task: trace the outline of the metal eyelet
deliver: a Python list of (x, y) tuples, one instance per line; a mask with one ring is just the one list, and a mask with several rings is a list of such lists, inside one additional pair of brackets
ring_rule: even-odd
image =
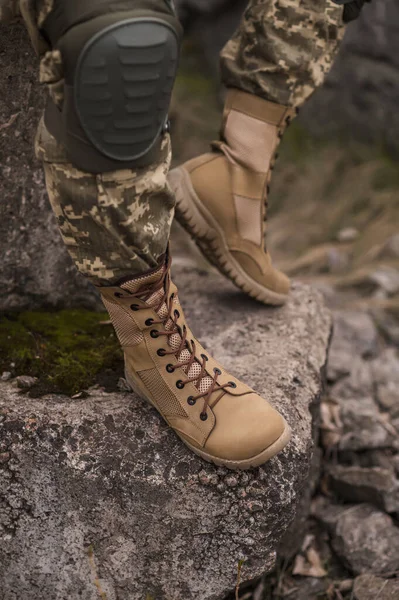
[(152, 326), (152, 325), (154, 322), (155, 321), (151, 318), (150, 318), (146, 320), (145, 323), (145, 324), (147, 327)]
[(214, 368), (214, 373), (220, 375), (222, 374), (222, 371), (218, 368)]
[(166, 367), (166, 371), (169, 373), (173, 373), (175, 369), (174, 368), (172, 364), (168, 364)]
[(135, 304), (132, 304), (130, 307), (132, 311), (138, 311), (139, 309), (139, 305)]
[(230, 387), (233, 388), (237, 388), (237, 384), (231, 381), (229, 382), (228, 382)]
[(159, 357), (163, 357), (167, 354), (166, 353), (165, 349), (161, 348), (157, 350), (157, 354)]
[(159, 336), (159, 332), (157, 330), (153, 330), (150, 332), (150, 336), (154, 339), (158, 338)]
[(201, 358), (202, 358), (206, 361), (210, 360), (209, 359), (205, 354), (201, 354)]
[(182, 380), (178, 380), (176, 383), (176, 387), (180, 390), (182, 390), (185, 386), (185, 385)]
[(176, 311), (175, 309), (174, 314), (177, 318), (180, 318), (180, 312), (177, 310)]
[(208, 418), (208, 414), (206, 413), (202, 413), (200, 414), (200, 418), (202, 421), (206, 421)]
[(116, 298), (119, 298), (123, 297), (123, 294), (119, 292), (115, 292), (114, 295)]
[(196, 399), (192, 396), (191, 396), (187, 399), (187, 403), (191, 406), (194, 406), (196, 403)]

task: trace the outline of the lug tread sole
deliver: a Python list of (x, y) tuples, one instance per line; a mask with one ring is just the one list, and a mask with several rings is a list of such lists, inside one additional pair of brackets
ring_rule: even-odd
[(287, 301), (288, 295), (284, 294), (279, 294), (259, 284), (248, 275), (234, 258), (229, 250), (222, 231), (220, 227), (212, 216), (199, 199), (192, 186), (189, 174), (183, 167), (177, 167), (169, 173), (169, 180), (176, 197), (176, 217), (178, 221), (194, 240), (197, 246), (206, 259), (241, 290), (255, 300), (264, 304), (278, 306), (282, 305)]

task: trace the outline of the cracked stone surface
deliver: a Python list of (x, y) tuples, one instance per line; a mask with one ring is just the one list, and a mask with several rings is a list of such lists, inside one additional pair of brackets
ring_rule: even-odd
[(96, 308), (100, 306), (97, 294), (84, 278), (79, 275), (63, 244), (45, 192), (44, 179), (40, 163), (34, 157), (33, 145), (38, 121), (45, 101), (43, 90), (39, 85), (37, 57), (33, 51), (23, 24), (18, 22), (9, 26), (0, 25), (0, 124), (0, 193), (2, 200), (0, 204), (0, 254), (1, 258), (0, 281), (0, 310), (32, 310), (45, 307), (62, 308), (80, 305), (89, 308)]
[(365, 468), (354, 466), (335, 465), (328, 470), (331, 489), (337, 494), (339, 498), (349, 502), (367, 503), (372, 504), (388, 513), (394, 513), (399, 512), (399, 483), (393, 470), (376, 467)]
[(355, 574), (370, 574), (391, 577), (399, 571), (399, 531), (391, 517), (369, 504), (341, 505), (335, 504), (324, 498), (320, 498), (315, 502), (314, 509), (315, 517), (326, 527), (331, 537), (332, 548), (349, 570)]
[(385, 580), (374, 576), (370, 574), (365, 574), (356, 578), (353, 591), (355, 600), (396, 600), (399, 596), (399, 583), (397, 579), (393, 580)]
[(194, 456), (146, 403), (129, 393), (107, 394), (100, 389), (92, 389), (87, 400), (55, 396), (33, 399), (8, 382), (0, 382), (0, 586), (3, 600), (76, 599), (97, 600), (102, 590), (108, 600), (142, 600), (148, 596), (157, 600), (222, 600), (235, 586), (239, 559), (246, 559), (241, 575), (243, 584), (273, 569), (278, 548), (291, 525), (291, 552), (300, 541), (294, 520), (298, 505), (312, 482), (309, 477), (324, 369), (331, 328), (330, 315), (318, 293), (305, 286), (296, 286), (287, 307), (270, 310), (247, 299), (216, 275), (178, 269), (177, 280), (189, 322), (207, 348), (229, 368), (269, 399), (284, 415), (293, 429), (293, 438), (286, 450), (262, 468), (242, 473), (217, 468)]

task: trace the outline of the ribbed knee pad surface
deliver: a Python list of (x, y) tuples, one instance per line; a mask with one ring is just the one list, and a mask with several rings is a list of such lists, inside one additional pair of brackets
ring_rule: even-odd
[(84, 131), (94, 146), (107, 157), (121, 161), (134, 160), (146, 154), (158, 138), (166, 120), (178, 64), (179, 44), (175, 31), (163, 21), (152, 18), (136, 18), (116, 23), (99, 32), (84, 47), (79, 58), (74, 83), (76, 109)]

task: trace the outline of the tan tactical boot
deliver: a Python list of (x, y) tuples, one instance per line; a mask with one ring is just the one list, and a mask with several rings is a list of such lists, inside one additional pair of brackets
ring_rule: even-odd
[(241, 289), (255, 299), (267, 304), (279, 305), (285, 302), (290, 286), (288, 278), (272, 266), (270, 256), (265, 247), (265, 228), (268, 186), (270, 181), (276, 150), (284, 130), (294, 113), (293, 109), (271, 103), (255, 96), (230, 88), (226, 100), (221, 137), (222, 141), (213, 143), (213, 152), (200, 156), (171, 171), (169, 180), (177, 199), (176, 215), (178, 220), (191, 235), (203, 253), (215, 266)]
[(170, 279), (170, 264), (168, 260), (162, 266), (146, 275), (123, 282), (117, 287), (99, 287), (104, 303), (108, 311), (125, 354), (126, 379), (134, 391), (153, 405), (189, 448), (204, 459), (232, 469), (245, 469), (263, 464), (281, 450), (290, 440), (290, 428), (282, 417), (269, 403), (224, 370), (201, 346), (187, 325), (178, 298), (177, 289)]

